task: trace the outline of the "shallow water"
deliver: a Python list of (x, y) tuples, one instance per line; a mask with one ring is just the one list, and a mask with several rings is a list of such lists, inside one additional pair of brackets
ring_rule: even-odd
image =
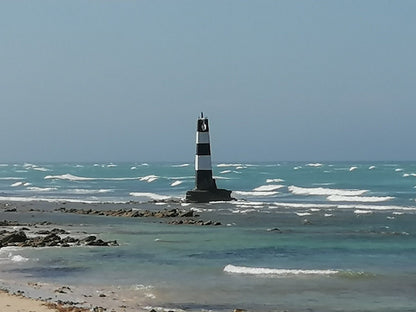
[[(108, 217), (66, 214), (52, 211), (61, 204), (49, 206), (30, 202), (15, 212), (0, 212), (0, 219), (10, 219), (31, 222), (49, 220), (74, 233), (96, 234), (104, 240), (118, 240), (120, 247), (88, 247), (0, 250), (2, 273), (22, 280), (88, 287), (114, 287), (130, 295), (132, 291), (145, 298), (141, 304), (188, 310), (229, 310), (237, 307), (259, 311), (415, 311), (416, 275), (416, 205), (415, 201), (416, 165), (409, 163), (386, 164), (377, 162), (372, 170), (368, 163), (304, 164), (288, 164), (280, 165), (260, 164), (256, 165), (224, 164), (216, 168), (222, 178), (216, 181), (222, 187), (237, 186), (240, 200), (230, 203), (201, 204), (159, 203), (130, 203), (129, 208), (155, 210), (176, 208), (196, 210), (204, 220), (221, 221), (221, 226), (168, 225), (161, 219)], [(75, 172), (77, 166), (57, 167), (42, 165), (50, 172), (38, 171), (44, 175), (59, 175), (70, 173), (79, 177), (90, 177), (107, 172), (106, 180), (87, 180), (37, 179), (43, 188), (50, 187), (53, 182), (62, 194), (44, 192), (30, 195), (55, 199), (70, 189), (112, 189), (113, 201), (127, 201), (131, 199), (130, 193), (145, 191), (152, 194), (177, 197), (182, 197), (184, 191), (176, 188), (192, 188), (192, 170), (191, 166), (147, 165), (142, 177), (152, 175), (159, 176), (155, 181), (127, 180), (120, 184), (114, 178), (128, 177), (131, 165), (124, 164), (122, 169), (126, 174), (114, 171), (112, 175), (105, 170), (119, 170), (115, 167), (92, 167), (91, 172)], [(70, 194), (81, 201), (108, 201), (108, 193), (102, 192), (95, 194)], [(84, 208), (114, 209), (114, 205), (77, 204)], [(13, 193), (7, 189), (2, 192), (23, 197), (23, 190)], [(180, 180), (184, 182), (173, 187), (170, 183)], [(27, 211), (34, 207), (41, 211)], [(28, 175), (24, 180), (33, 182)], [(11, 176), (10, 171), (2, 175)], [(66, 203), (67, 208), (74, 204)]]

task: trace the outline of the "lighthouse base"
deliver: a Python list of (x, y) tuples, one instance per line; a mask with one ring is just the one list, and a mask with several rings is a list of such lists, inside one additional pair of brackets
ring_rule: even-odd
[(235, 199), (231, 197), (231, 190), (221, 189), (203, 190), (195, 189), (193, 190), (187, 191), (186, 196), (186, 201), (188, 202), (201, 203), (205, 203), (213, 201), (229, 201)]

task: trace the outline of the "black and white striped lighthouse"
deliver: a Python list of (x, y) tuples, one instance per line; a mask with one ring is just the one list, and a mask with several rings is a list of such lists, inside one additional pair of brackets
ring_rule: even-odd
[(213, 179), (212, 171), (211, 154), (209, 130), (208, 119), (203, 116), (203, 112), (197, 122), (196, 145), (195, 168), (196, 173), (195, 176), (195, 189), (191, 190), (186, 193), (186, 201), (193, 202), (227, 201), (232, 200), (231, 195), (231, 191), (223, 189), (218, 189), (216, 185), (215, 179)]

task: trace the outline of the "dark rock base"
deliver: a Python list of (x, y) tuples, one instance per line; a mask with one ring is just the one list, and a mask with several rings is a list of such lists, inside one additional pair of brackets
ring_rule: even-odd
[(187, 191), (185, 200), (188, 202), (199, 203), (205, 203), (215, 201), (230, 201), (235, 199), (231, 197), (231, 191), (229, 190), (223, 189), (203, 190), (196, 189), (188, 191)]

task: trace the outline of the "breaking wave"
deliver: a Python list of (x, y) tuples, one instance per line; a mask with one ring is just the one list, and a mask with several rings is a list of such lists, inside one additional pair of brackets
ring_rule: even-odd
[(185, 164), (173, 165), (171, 166), (173, 167), (175, 167), (179, 168), (183, 167), (187, 167), (191, 164), (187, 163), (183, 163)]
[(284, 185), (268, 184), (270, 185), (264, 185), (254, 188), (253, 191), (274, 191), (276, 190), (284, 187)]
[(172, 187), (177, 186), (183, 183), (183, 181), (177, 180), (171, 183), (171, 185)]
[(390, 200), (394, 199), (394, 197), (388, 196), (381, 196), (383, 197), (377, 196), (347, 196), (335, 195), (331, 195), (327, 197), (327, 200), (331, 201), (346, 202), (381, 202)]
[(149, 199), (154, 200), (164, 200), (172, 198), (171, 196), (163, 195), (154, 193), (142, 192), (132, 192), (131, 191), (130, 196), (136, 197), (140, 197)]
[(65, 174), (61, 175), (49, 175), (44, 177), (44, 179), (66, 180), (73, 181), (87, 181), (96, 180), (96, 178), (83, 177), (77, 176), (70, 174)]
[(122, 177), (104, 178), (86, 177), (78, 176), (70, 174), (64, 174), (62, 175), (48, 175), (43, 178), (45, 179), (58, 180), (79, 181), (96, 181), (100, 180), (103, 181), (117, 181), (138, 180), (150, 182), (148, 181), (154, 178), (157, 179), (157, 176), (152, 175), (144, 177)]
[(259, 275), (270, 275), (279, 276), (302, 275), (327, 275), (336, 274), (340, 272), (336, 270), (314, 270), (292, 269), (273, 269), (267, 268), (255, 267), (235, 266), (230, 264), (224, 267), (224, 272), (236, 274)]
[(321, 167), (324, 165), (320, 163), (308, 163), (310, 164), (306, 164), (306, 166), (313, 167)]
[(328, 196), (332, 195), (345, 196), (359, 196), (369, 191), (366, 190), (354, 190), (338, 189), (324, 188), (320, 187), (316, 188), (307, 188), (295, 186), (294, 187), (293, 185), (288, 187), (289, 191), (294, 194), (297, 195), (313, 195)]
[(279, 178), (275, 178), (277, 179), (266, 179), (266, 183), (277, 183), (284, 182), (284, 180)]
[(149, 176), (145, 176), (141, 178), (140, 177), (140, 181), (145, 181), (149, 183), (150, 183), (158, 179), (158, 176), (152, 175), (147, 175)]
[(56, 191), (57, 189), (58, 188), (52, 187), (44, 187), (46, 188), (38, 187), (28, 187), (27, 189), (31, 191), (41, 192), (45, 192)]
[(274, 191), (234, 191), (232, 192), (238, 195), (247, 196), (272, 196), (278, 194), (278, 192)]

